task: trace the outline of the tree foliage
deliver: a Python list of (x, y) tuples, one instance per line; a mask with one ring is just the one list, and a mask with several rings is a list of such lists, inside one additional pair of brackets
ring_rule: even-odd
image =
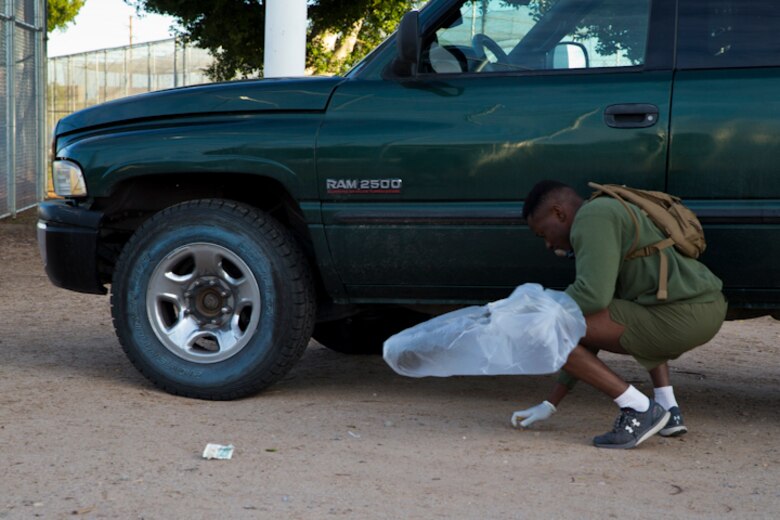
[(355, 64), (393, 32), (404, 14), (420, 3), (412, 0), (319, 0), (316, 5), (311, 6), (309, 10), (311, 26), (307, 57), (309, 68), (316, 73), (343, 73)]
[[(262, 74), (265, 19), (264, 0), (124, 0), (139, 10), (174, 16), (179, 24), (178, 31), (181, 38), (195, 45), (209, 50), (215, 58), (215, 63), (207, 72), (212, 79), (223, 80)], [(404, 13), (420, 2), (413, 0), (309, 0), (308, 13), (309, 17), (307, 67), (312, 73), (343, 73), (392, 32)]]
[(86, 0), (47, 0), (48, 8), (47, 32), (51, 32), (57, 29), (65, 28), (77, 15), (80, 10), (83, 6)]
[[(596, 51), (602, 55), (611, 55), (621, 53), (634, 64), (640, 64), (644, 58), (647, 29), (645, 15), (648, 9), (648, 1), (639, 1), (625, 2), (621, 0), (603, 0), (578, 23), (574, 39), (581, 42), (591, 39), (597, 40)], [(530, 8), (534, 15), (534, 20), (539, 20), (559, 0), (538, 0), (530, 4)], [(512, 0), (504, 0), (505, 4), (522, 3)]]

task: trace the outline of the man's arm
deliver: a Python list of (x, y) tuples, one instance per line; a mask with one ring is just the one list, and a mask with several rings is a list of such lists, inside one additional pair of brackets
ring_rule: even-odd
[(605, 309), (614, 297), (615, 289), (622, 260), (623, 228), (621, 220), (622, 214), (616, 214), (605, 211), (597, 212), (586, 205), (581, 209), (569, 236), (575, 253), (576, 271), (575, 281), (567, 287), (566, 293), (572, 297), (586, 316)]

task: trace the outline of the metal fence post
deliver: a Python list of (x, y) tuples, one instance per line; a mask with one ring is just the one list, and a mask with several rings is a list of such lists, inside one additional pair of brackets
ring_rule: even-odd
[(76, 110), (75, 106), (76, 92), (76, 86), (72, 78), (73, 73), (72, 66), (72, 57), (67, 55), (66, 62), (66, 82), (68, 94), (68, 110), (72, 112)]
[(152, 74), (154, 66), (153, 61), (152, 44), (147, 42), (147, 91), (153, 91), (152, 82)]
[(108, 98), (108, 76), (109, 72), (108, 67), (108, 63), (107, 50), (103, 50), (103, 97), (101, 102), (105, 102)]
[(124, 59), (123, 79), (124, 81), (124, 94), (126, 97), (129, 93), (129, 85), (128, 76), (129, 72), (128, 61), (128, 52), (131, 52), (131, 47), (125, 49), (123, 53)]
[(186, 42), (183, 42), (182, 51), (182, 85), (189, 85), (189, 78), (187, 68), (187, 53), (189, 48)]
[(7, 199), (8, 209), (14, 218), (16, 214), (15, 178), (16, 132), (16, 118), (15, 85), (16, 73), (14, 37), (15, 27), (15, 6), (14, 0), (6, 0), (6, 11), (10, 18), (5, 22), (7, 27), (6, 36), (6, 118), (7, 133), (6, 138), (6, 148), (8, 152), (6, 168), (7, 168)]
[(179, 81), (177, 67), (179, 47), (178, 43), (178, 39), (175, 38), (173, 41), (173, 84), (174, 88), (179, 87)]
[(34, 11), (34, 24), (40, 29), (36, 35), (34, 51), (35, 67), (36, 71), (37, 115), (38, 152), (36, 156), (36, 169), (37, 197), (40, 201), (45, 197), (47, 190), (47, 159), (48, 137), (46, 131), (46, 93), (47, 87), (46, 36), (46, 8), (42, 2), (35, 2)]

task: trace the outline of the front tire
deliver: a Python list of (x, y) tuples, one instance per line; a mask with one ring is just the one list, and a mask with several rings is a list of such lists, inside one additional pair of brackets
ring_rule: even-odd
[(238, 203), (220, 200), (199, 200), (180, 204), (164, 210), (152, 217), (137, 230), (125, 247), (117, 263), (112, 286), (112, 313), (115, 329), (125, 353), (138, 370), (157, 386), (170, 393), (196, 398), (220, 400), (235, 399), (258, 392), (286, 374), (303, 353), (311, 336), (315, 311), (314, 297), (310, 274), (304, 258), (291, 235), (274, 219), (255, 209)]

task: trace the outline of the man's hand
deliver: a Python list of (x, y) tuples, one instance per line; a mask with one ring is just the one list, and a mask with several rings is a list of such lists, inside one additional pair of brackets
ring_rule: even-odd
[(556, 412), (556, 407), (550, 402), (545, 400), (540, 404), (525, 410), (514, 412), (511, 418), (512, 427), (518, 427), (518, 419), (525, 419), (519, 423), (519, 426), (525, 428), (538, 421), (548, 419), (552, 414)]

